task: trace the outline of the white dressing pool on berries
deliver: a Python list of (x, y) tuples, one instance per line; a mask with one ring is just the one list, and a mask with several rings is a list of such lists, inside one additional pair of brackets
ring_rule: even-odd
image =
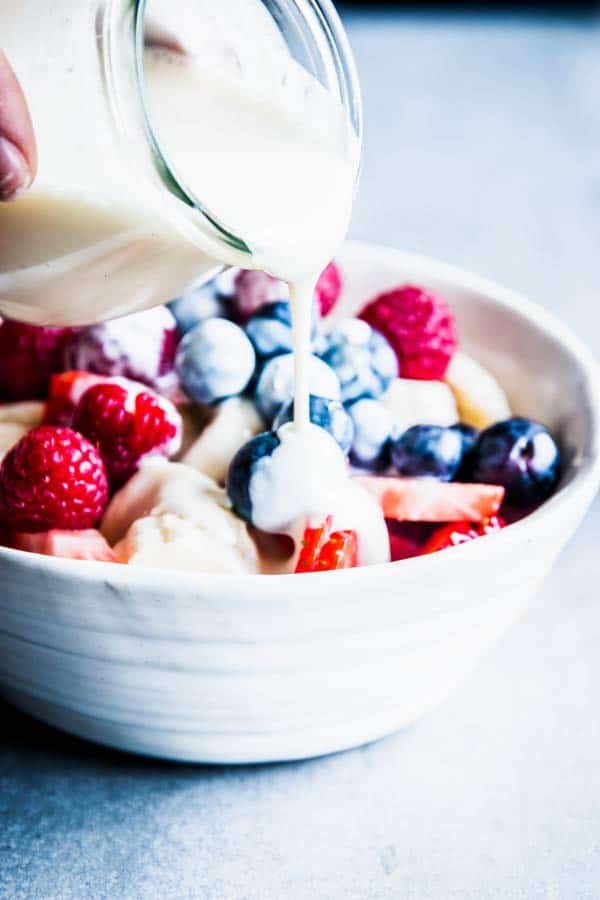
[(299, 547), (306, 527), (319, 527), (330, 516), (333, 530), (351, 529), (358, 534), (358, 564), (365, 565), (389, 561), (389, 543), (386, 527), (379, 505), (357, 482), (350, 479), (346, 457), (334, 439), (322, 428), (301, 421), (300, 426), (294, 422), (281, 426), (277, 433), (280, 443), (271, 455), (263, 457), (256, 465), (250, 481), (249, 493), (252, 509), (252, 523), (263, 531), (291, 536)]

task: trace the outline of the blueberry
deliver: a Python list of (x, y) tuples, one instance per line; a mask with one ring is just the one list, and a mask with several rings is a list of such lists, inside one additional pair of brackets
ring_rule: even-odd
[(552, 436), (543, 425), (524, 418), (513, 418), (494, 425), (482, 432), (474, 449), (474, 459), (472, 469), (473, 481), (497, 484), (505, 486), (507, 501), (517, 506), (541, 503), (551, 495), (559, 481), (561, 466), (560, 452)]
[(217, 292), (216, 284), (214, 280), (192, 288), (180, 297), (170, 303), (169, 307), (176, 320), (181, 333), (185, 334), (198, 324), (206, 319), (223, 316), (223, 305)]
[(468, 425), (460, 423), (453, 426), (451, 426), (451, 430), (456, 432), (461, 436), (463, 448), (463, 456), (471, 454), (479, 437), (479, 433), (477, 429)]
[[(288, 353), (273, 358), (266, 363), (257, 380), (254, 397), (257, 408), (267, 423), (271, 424), (280, 408), (291, 400), (294, 392), (294, 354)], [(339, 381), (334, 371), (320, 359), (315, 356), (310, 356), (307, 362), (309, 369), (309, 387), (312, 394), (331, 399), (339, 399), (340, 395)]]
[(226, 319), (218, 318), (211, 318), (197, 325), (185, 335), (178, 348), (176, 360), (176, 368), (184, 388), (193, 400), (203, 403), (213, 403), (222, 399), (239, 394), (245, 389), (252, 377), (255, 366), (255, 355), (253, 347), (241, 328)]
[(250, 494), (250, 483), (256, 466), (261, 459), (271, 456), (281, 442), (274, 432), (266, 432), (258, 435), (240, 448), (232, 460), (228, 471), (226, 487), (229, 499), (236, 513), (247, 522), (252, 522), (252, 504)]
[(364, 397), (377, 399), (385, 391), (391, 382), (398, 374), (398, 364), (396, 355), (385, 337), (373, 329), (365, 322), (359, 319), (347, 319), (326, 336), (326, 347), (320, 355), (336, 373), (340, 381), (343, 402), (347, 403)]
[[(289, 301), (279, 301), (264, 305), (252, 316), (246, 325), (246, 333), (252, 342), (259, 357), (266, 359), (289, 352), (293, 349), (292, 319)], [(318, 314), (315, 307), (313, 307), (312, 340), (317, 338)]]
[(390, 453), (390, 441), (394, 431), (394, 420), (392, 414), (384, 405), (377, 401), (369, 398), (364, 398), (351, 404), (347, 408), (354, 425), (354, 437), (350, 453), (350, 460), (355, 466), (376, 471), (380, 471), (388, 466)]
[[(337, 442), (346, 455), (349, 451), (354, 437), (354, 427), (352, 419), (340, 401), (317, 396), (310, 395), (310, 418), (311, 422), (327, 431)], [(282, 407), (275, 419), (272, 427), (275, 431), (282, 425), (293, 420), (295, 402), (291, 401)]]
[(472, 481), (471, 474), (473, 459), (473, 452), (479, 436), (479, 431), (474, 427), (461, 423), (450, 427), (451, 429), (459, 434), (462, 440), (462, 458), (460, 466), (454, 480), (465, 482)]
[(392, 442), (391, 451), (392, 463), (401, 476), (418, 477), (426, 476), (435, 478), (441, 481), (452, 481), (459, 471), (463, 458), (463, 437), (458, 430), (435, 425), (414, 425)]

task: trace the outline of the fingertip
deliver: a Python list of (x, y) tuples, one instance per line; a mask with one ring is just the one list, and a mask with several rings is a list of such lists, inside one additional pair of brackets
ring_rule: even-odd
[(33, 179), (32, 173), (27, 161), (19, 148), (6, 138), (0, 136), (0, 200), (5, 201), (14, 199), (27, 190)]
[(18, 80), (4, 53), (0, 49), (0, 199), (11, 199), (28, 188), (34, 178), (37, 166), (37, 149), (33, 127), (27, 103)]

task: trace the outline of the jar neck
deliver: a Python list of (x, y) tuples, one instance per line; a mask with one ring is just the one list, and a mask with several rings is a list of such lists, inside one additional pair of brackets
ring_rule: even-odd
[[(176, 173), (150, 115), (145, 88), (144, 57), (148, 41), (161, 40), (148, 32), (146, 20), (148, 0), (107, 0), (97, 20), (98, 44), (106, 94), (117, 136), (131, 163), (132, 178), (145, 178), (155, 186), (161, 210), (189, 239), (216, 260), (243, 267), (252, 267), (252, 235), (236, 235), (218, 216), (218, 210), (209, 210)], [(277, 23), (289, 51), (339, 102), (357, 139), (356, 145), (359, 149), (362, 136), (362, 117), (359, 85), (353, 58), (344, 29), (330, 0), (264, 0), (264, 5)], [(165, 43), (165, 49), (178, 49)]]

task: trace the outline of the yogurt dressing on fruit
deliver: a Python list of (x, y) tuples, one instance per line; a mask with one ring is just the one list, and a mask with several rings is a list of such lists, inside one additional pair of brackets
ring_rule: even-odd
[(284, 425), (277, 431), (280, 443), (271, 456), (262, 458), (257, 464), (252, 475), (249, 492), (252, 508), (252, 521), (255, 526), (266, 532), (288, 534), (299, 548), (306, 527), (320, 527), (330, 515), (333, 530), (353, 529), (358, 534), (359, 565), (389, 561), (389, 543), (385, 523), (378, 503), (355, 481), (350, 479), (347, 461), (336, 441), (322, 428), (303, 421)]
[[(303, 70), (290, 60), (286, 68), (286, 81), (278, 82), (278, 53), (258, 67), (251, 66), (255, 79), (251, 86), (259, 102), (247, 103), (248, 82), (242, 85), (225, 58), (208, 73), (203, 68), (201, 83), (180, 80), (189, 63), (186, 58), (162, 49), (146, 67), (149, 105), (157, 131), (168, 136), (164, 149), (181, 183), (188, 185), (239, 234), (254, 236), (253, 256), (259, 266), (288, 283), (293, 323), (294, 347), (294, 422), (279, 429), (280, 444), (271, 457), (261, 460), (252, 479), (253, 522), (261, 531), (290, 535), (298, 548), (307, 525), (320, 525), (331, 515), (334, 528), (357, 530), (360, 564), (388, 561), (389, 544), (383, 515), (374, 499), (349, 478), (347, 462), (336, 442), (323, 430), (310, 424), (309, 395), (312, 312), (316, 282), (322, 270), (336, 253), (345, 236), (352, 207), (359, 149), (343, 109)], [(199, 151), (192, 151), (191, 135), (177, 128), (192, 105), (211, 126)], [(231, 133), (232, 122), (245, 132), (242, 157), (235, 135)], [(200, 58), (214, 63), (214, 50), (207, 46)], [(307, 115), (306, 97), (310, 98), (311, 115)], [(214, 82), (214, 70), (219, 70), (219, 83)]]

